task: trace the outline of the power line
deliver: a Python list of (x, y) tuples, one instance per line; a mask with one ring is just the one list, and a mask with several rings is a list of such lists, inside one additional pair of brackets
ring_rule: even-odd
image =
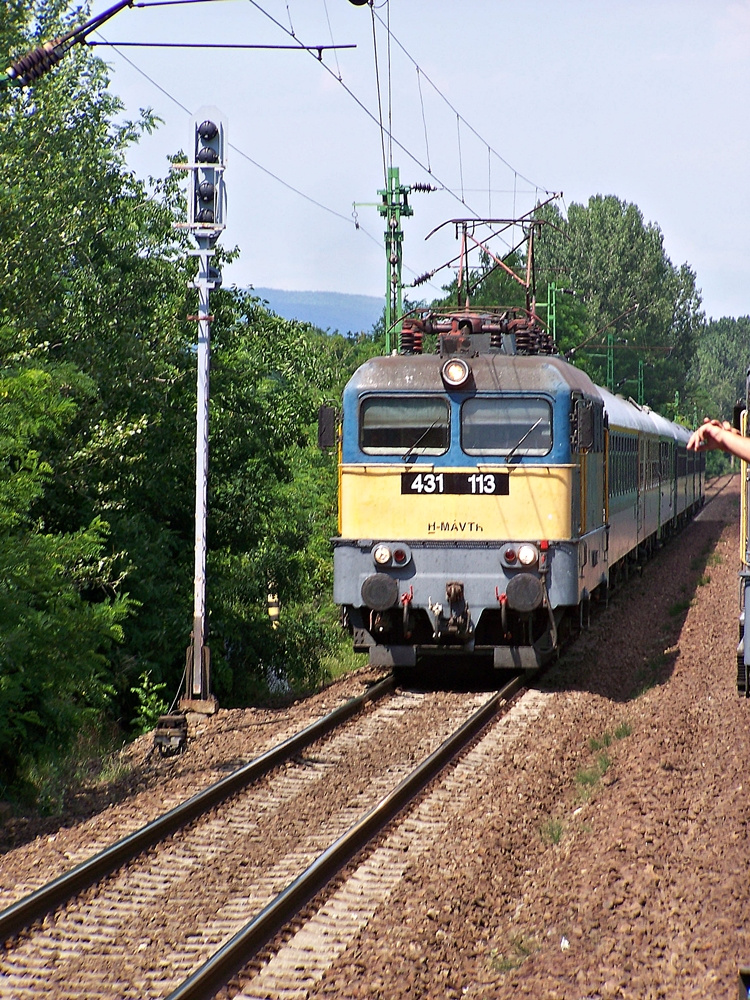
[(296, 45), (286, 45), (251, 43), (214, 43), (192, 42), (140, 42), (124, 41), (112, 42), (86, 41), (87, 46), (94, 47), (103, 45), (110, 46), (147, 48), (180, 48), (203, 49), (241, 49), (310, 51), (317, 52), (319, 60), (322, 52), (331, 49), (347, 49), (356, 48), (355, 44), (329, 45), (313, 45), (301, 47)]
[[(385, 147), (385, 136), (388, 131), (384, 128), (383, 119), (382, 101), (377, 46), (377, 39), (374, 14), (373, 12), (372, 23), (374, 60), (378, 111), (378, 122), (380, 134), (384, 185), (387, 189), (388, 183), (388, 172)], [(339, 82), (342, 82), (340, 75)]]
[[(343, 88), (361, 109), (378, 127), (383, 129), (391, 142), (404, 152), (414, 163), (433, 177), (440, 183), (443, 189), (472, 212), (479, 218), (479, 213), (462, 199), (431, 170), (426, 167), (417, 156), (393, 135), (390, 129), (386, 130), (379, 120), (370, 110), (342, 80), (338, 78), (331, 68), (322, 59), (320, 63), (323, 67)], [(287, 29), (255, 0), (246, 0), (289, 37), (293, 37)], [(301, 48), (306, 47), (295, 37)]]
[[(382, 119), (382, 107), (379, 121), (365, 105), (332, 69), (322, 60), (320, 50), (323, 49), (353, 46), (307, 46), (296, 35), (293, 30), (288, 29), (255, 0), (247, 0), (295, 43), (291, 45), (278, 48), (295, 48), (317, 54), (317, 60), (326, 70), (344, 89), (360, 108), (380, 129), (388, 138), (391, 145), (395, 143), (412, 161), (438, 181), (442, 189), (453, 197), (479, 218), (479, 213), (466, 202), (464, 193), (460, 196), (447, 184), (442, 181), (439, 177), (402, 143), (392, 134), (392, 122), (389, 118), (389, 128), (385, 128)], [(350, 219), (301, 191), (272, 172), (233, 144), (229, 143), (230, 147), (243, 158), (295, 194), (319, 208), (350, 224)], [(113, 49), (146, 79), (185, 112), (191, 112), (167, 91), (138, 67), (119, 50), (116, 45), (105, 41), (104, 44), (112, 44)], [(173, 3), (200, 2), (224, 2), (224, 0), (151, 0), (147, 2), (143, 1), (136, 6), (167, 6)], [(464, 122), (474, 135), (479, 135), (455, 109), (451, 109), (456, 113), (460, 136), (460, 120)], [(363, 233), (377, 245), (381, 246), (381, 242), (359, 224), (355, 228), (362, 229)], [(389, 77), (390, 75), (390, 39), (392, 34), (388, 25), (385, 25), (389, 39)], [(533, 186), (533, 182), (514, 171), (515, 178), (520, 177)], [(406, 54), (411, 59), (401, 43), (393, 35), (393, 38)], [(499, 154), (495, 154), (512, 170), (513, 169)], [(390, 101), (390, 78), (389, 81), (389, 114), (391, 114)], [(433, 88), (437, 89), (430, 79), (423, 73)], [(383, 143), (383, 155), (385, 164), (385, 149)], [(445, 97), (441, 95), (448, 105), (452, 107)], [(412, 274), (417, 274), (412, 269), (407, 267)], [(380, 99), (380, 88), (378, 83), (378, 96)], [(539, 186), (534, 185), (537, 191)]]
[[(237, 154), (277, 182), (300, 197), (326, 212), (340, 219), (350, 225), (354, 224), (350, 218), (333, 209), (298, 189), (249, 156), (245, 151), (232, 143), (227, 144)], [(110, 43), (103, 39), (104, 44), (112, 45), (113, 50), (138, 73), (167, 98), (188, 115), (193, 113), (173, 95), (158, 83), (121, 51), (116, 43)], [(382, 246), (382, 242), (360, 225), (354, 227), (361, 230), (367, 237), (375, 242), (378, 246)], [(187, 0), (180, 0), (180, 2), (187, 2)]]
[(407, 58), (427, 81), (450, 109), (479, 140), (512, 172), (534, 188), (549, 193), (549, 189), (532, 181), (519, 172), (484, 139), (459, 112), (419, 65), (400, 41), (392, 32), (389, 24), (384, 23), (381, 17), (373, 12), (373, 14), (399, 47)]

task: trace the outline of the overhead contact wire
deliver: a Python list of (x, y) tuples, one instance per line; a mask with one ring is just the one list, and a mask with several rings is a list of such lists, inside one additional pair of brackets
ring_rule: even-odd
[[(479, 218), (479, 213), (471, 206), (464, 202), (453, 189), (429, 169), (425, 165), (419, 158), (393, 135), (389, 131), (388, 136), (394, 144), (419, 167), (424, 170), (438, 182), (442, 188)], [(380, 128), (381, 124), (372, 112), (341, 79), (337, 81), (367, 116)], [(288, 36), (288, 30), (255, 0), (246, 0)], [(333, 78), (337, 79), (334, 72), (324, 61), (319, 59), (313, 53), (313, 56)], [(295, 38), (300, 47), (305, 49), (309, 48)], [(526, 181), (533, 186), (537, 186), (530, 181)]]
[[(319, 208), (351, 225), (351, 219), (311, 197), (293, 186), (256, 161), (241, 149), (232, 143), (228, 143), (229, 148), (258, 169), (289, 190)], [(167, 98), (188, 115), (192, 113), (189, 109), (126, 56), (116, 45), (111, 48), (136, 71)], [(381, 242), (364, 228), (359, 226), (363, 233), (380, 246)]]
[(389, 137), (389, 167), (393, 168), (393, 153), (392, 142), (393, 122), (392, 81), (391, 42), (390, 21), (390, 2), (387, 7), (387, 21), (388, 25), (387, 34), (387, 56), (388, 78), (388, 115)]
[[(385, 145), (385, 129), (383, 123), (382, 101), (377, 44), (376, 30), (374, 13), (373, 11), (372, 18), (373, 48), (376, 85), (378, 108), (378, 122), (380, 133), (382, 159), (384, 180), (384, 188), (388, 190), (388, 176)], [(342, 82), (339, 77), (339, 82)]]
[(420, 99), (422, 118), (425, 139), (426, 153), (428, 170), (430, 173), (430, 165), (429, 144), (424, 101), (422, 91), (419, 65), (416, 68), (419, 95)]
[(459, 163), (459, 173), (461, 188), (461, 201), (465, 203), (462, 152), (461, 142), (460, 123), (460, 117), (457, 113), (457, 140)]
[[(327, 5), (327, 0), (323, 0), (323, 4), (330, 37), (332, 45), (334, 45), (334, 38)], [(341, 72), (336, 49), (334, 47), (334, 56), (336, 63), (337, 76), (340, 81), (341, 78)], [(291, 16), (290, 18), (290, 25), (291, 23)], [(288, 3), (287, 8), (288, 10)]]
[(373, 14), (392, 36), (393, 40), (412, 64), (420, 71), (427, 81), (450, 109), (457, 115), (464, 124), (474, 135), (478, 139), (491, 150), (494, 155), (511, 171), (533, 187), (548, 193), (549, 189), (532, 181), (519, 172), (500, 154), (490, 146), (487, 142), (460, 113), (424, 71), (399, 40), (390, 30), (379, 15)]

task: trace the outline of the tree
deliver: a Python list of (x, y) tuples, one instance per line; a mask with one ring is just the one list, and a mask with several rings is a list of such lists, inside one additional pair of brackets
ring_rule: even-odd
[[(173, 229), (175, 188), (172, 180), (152, 193), (126, 169), (125, 151), (155, 121), (146, 113), (138, 123), (115, 123), (121, 107), (109, 91), (105, 65), (79, 46), (32, 88), (0, 91), (0, 118), (5, 138), (0, 158), (6, 182), (0, 191), (0, 231), (5, 251), (0, 267), (0, 352), (5, 440), (0, 456), (4, 511), (2, 526), (0, 684), (4, 728), (3, 759), (9, 762), (0, 781), (20, 780), (21, 750), (32, 757), (66, 745), (87, 713), (107, 711), (117, 719), (130, 687), (154, 654), (162, 670), (172, 668), (174, 652), (165, 653), (165, 635), (175, 628), (180, 589), (178, 536), (189, 515), (184, 509), (188, 466), (178, 442), (186, 437), (189, 412), (190, 333), (186, 316), (186, 275)], [(64, 29), (67, 4), (15, 2), (0, 10), (0, 38), (11, 59)]]
[(71, 394), (87, 395), (91, 384), (69, 365), (43, 365), (23, 361), (15, 367), (5, 366), (0, 376), (0, 625), (0, 788), (19, 784), (27, 761), (65, 749), (86, 721), (101, 718), (112, 692), (106, 673), (106, 652), (122, 638), (122, 624), (129, 610), (129, 601), (118, 591), (120, 583), (106, 554), (107, 525), (97, 517), (86, 527), (67, 533), (47, 531), (30, 513), (54, 471), (39, 451), (65, 434), (78, 409)]
[(735, 402), (745, 400), (747, 371), (750, 366), (750, 317), (744, 316), (736, 319), (728, 317), (709, 321), (698, 342), (693, 375), (697, 385), (696, 396), (699, 415), (731, 420)]
[(675, 268), (664, 250), (662, 233), (657, 225), (645, 222), (638, 207), (612, 196), (591, 197), (587, 206), (571, 203), (565, 219), (554, 206), (546, 206), (540, 214), (553, 225), (544, 226), (537, 244), (537, 272), (541, 281), (554, 281), (573, 290), (584, 307), (587, 321), (581, 325), (579, 312), (573, 337), (562, 316), (562, 336), (575, 350), (575, 359), (599, 384), (606, 384), (606, 356), (608, 336), (612, 338), (616, 385), (627, 395), (635, 395), (639, 360), (645, 365), (646, 403), (666, 411), (673, 403), (675, 390), (683, 397), (691, 390), (690, 375), (692, 358), (703, 322), (695, 276), (687, 264)]

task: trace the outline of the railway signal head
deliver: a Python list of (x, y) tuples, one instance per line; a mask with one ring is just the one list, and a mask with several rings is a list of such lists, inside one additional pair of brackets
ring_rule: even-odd
[(203, 108), (194, 117), (193, 137), (194, 141), (193, 155), (189, 165), (191, 180), (188, 193), (188, 225), (197, 239), (206, 238), (214, 241), (225, 226), (225, 192), (223, 176), (225, 164), (225, 122), (216, 108)]

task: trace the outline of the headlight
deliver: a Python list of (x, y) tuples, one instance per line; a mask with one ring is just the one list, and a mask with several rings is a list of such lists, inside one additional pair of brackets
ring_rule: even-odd
[(373, 550), (372, 554), (375, 563), (382, 566), (390, 564), (391, 559), (391, 552), (388, 546), (379, 543)]
[(535, 546), (527, 543), (526, 543), (519, 546), (517, 555), (518, 557), (519, 564), (527, 567), (535, 564), (538, 560), (538, 552)]
[(468, 363), (464, 360), (460, 358), (454, 358), (445, 362), (441, 371), (442, 377), (447, 386), (457, 388), (461, 387), (468, 381), (470, 374), (470, 368)]

